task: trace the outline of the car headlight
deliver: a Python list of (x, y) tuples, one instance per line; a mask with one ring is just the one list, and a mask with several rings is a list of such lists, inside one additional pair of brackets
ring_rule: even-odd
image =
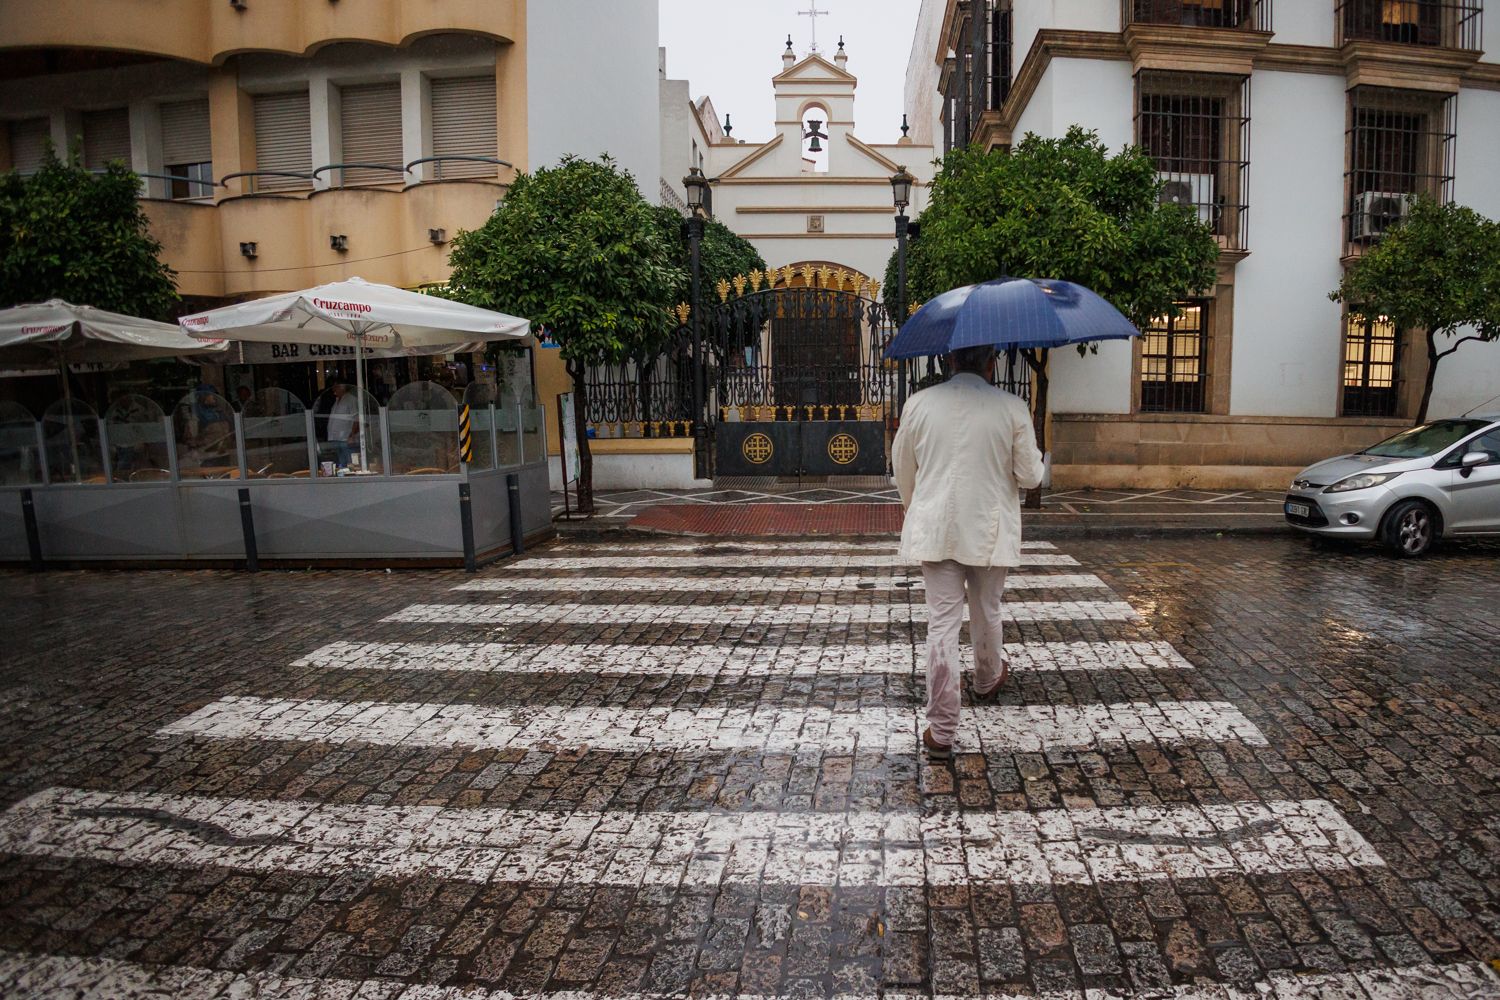
[(1344, 479), (1328, 487), (1325, 493), (1337, 493), (1361, 490), (1381, 485), (1399, 476), (1400, 472), (1382, 474), (1372, 473), (1358, 474)]

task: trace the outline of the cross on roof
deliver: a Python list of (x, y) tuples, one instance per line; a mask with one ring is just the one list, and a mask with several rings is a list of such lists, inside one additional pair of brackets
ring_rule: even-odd
[(806, 16), (810, 18), (811, 26), (811, 36), (810, 53), (818, 53), (819, 49), (816, 37), (816, 20), (818, 16), (830, 14), (829, 10), (821, 10), (817, 8), (815, 0), (811, 4), (808, 10), (798, 12), (799, 16)]

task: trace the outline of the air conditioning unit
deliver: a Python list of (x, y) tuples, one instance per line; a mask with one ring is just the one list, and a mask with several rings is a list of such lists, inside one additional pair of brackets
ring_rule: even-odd
[(1215, 195), (1215, 177), (1211, 174), (1164, 173), (1159, 175), (1162, 184), (1160, 199), (1162, 203), (1177, 204), (1195, 208), (1200, 221), (1211, 226), (1217, 225), (1218, 205)]
[(1414, 195), (1403, 193), (1369, 191), (1355, 195), (1351, 223), (1351, 240), (1374, 240), (1404, 219), (1409, 213)]

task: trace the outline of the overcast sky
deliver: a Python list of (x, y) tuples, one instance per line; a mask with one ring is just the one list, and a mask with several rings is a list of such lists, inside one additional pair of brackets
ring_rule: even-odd
[[(722, 121), (726, 112), (732, 116), (735, 138), (758, 142), (773, 135), (774, 107), (770, 79), (782, 70), (781, 55), (790, 32), (799, 58), (808, 52), (810, 18), (796, 14), (809, 9), (811, 0), (660, 0), (660, 42), (667, 48), (667, 76), (690, 81), (693, 99), (710, 95)], [(849, 71), (859, 79), (855, 108), (857, 136), (868, 142), (895, 142), (899, 137), (907, 62), (912, 46), (920, 0), (819, 0), (816, 8), (830, 12), (817, 18), (818, 43), (825, 57), (832, 59), (841, 33), (845, 39)]]

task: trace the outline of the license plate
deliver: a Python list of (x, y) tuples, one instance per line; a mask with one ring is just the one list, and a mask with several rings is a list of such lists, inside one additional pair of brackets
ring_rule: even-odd
[(1288, 502), (1285, 505), (1285, 512), (1289, 515), (1301, 517), (1308, 517), (1311, 513), (1311, 509), (1308, 505), (1296, 503)]

